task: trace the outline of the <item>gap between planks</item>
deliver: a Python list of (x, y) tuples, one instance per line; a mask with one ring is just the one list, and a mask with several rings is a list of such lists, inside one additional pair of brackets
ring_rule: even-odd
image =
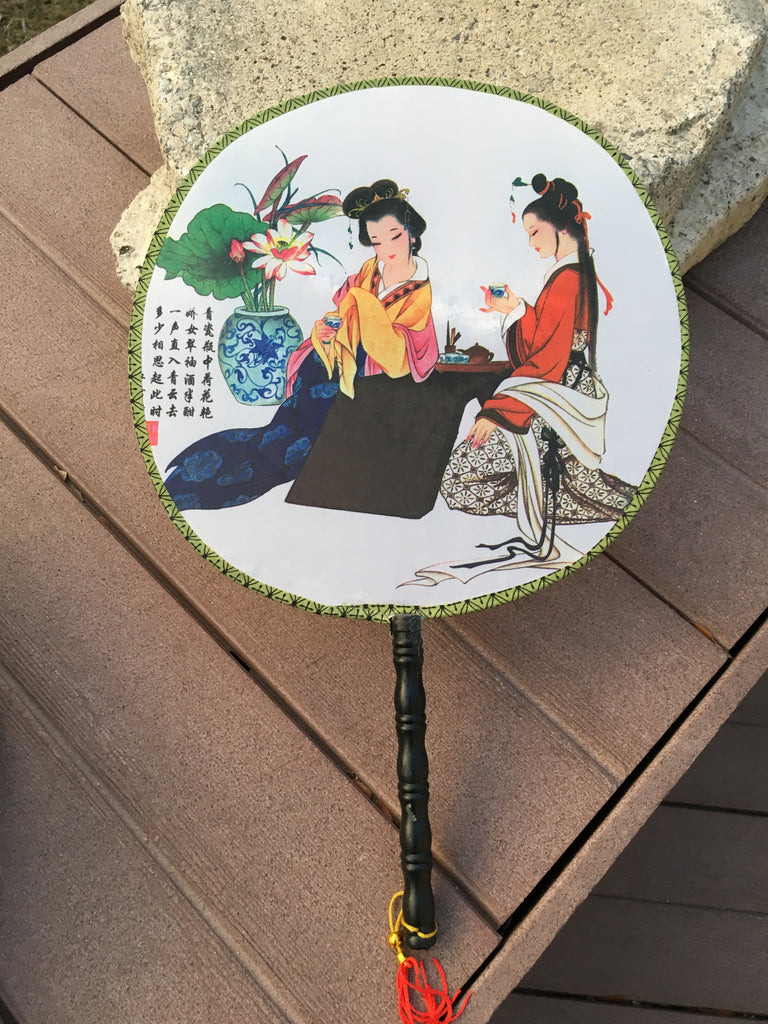
[[(520, 986), (514, 991), (520, 995), (560, 1001), (564, 1003), (571, 1002), (604, 1006), (610, 1006), (623, 1009), (654, 1010), (706, 1017), (708, 1020), (712, 1018), (762, 1022), (768, 1020), (768, 1015), (737, 1011), (725, 1011), (719, 1008), (691, 1007), (683, 1005), (647, 1001), (584, 995), (579, 993), (561, 993)], [(668, 1024), (675, 1024), (671, 1019)]]
[(704, 286), (687, 277), (684, 283), (686, 290), (690, 290), (700, 298), (763, 339), (768, 341), (768, 333), (763, 326), (738, 307), (738, 306), (718, 297), (713, 294)]
[(0, 58), (0, 90), (28, 74), (37, 64), (61, 51), (110, 21), (119, 16), (119, 10), (123, 0), (95, 0), (95, 2), (75, 13), (25, 42)]
[(34, 71), (29, 76), (68, 110), (130, 163), (149, 178), (154, 171), (140, 163), (110, 137), (101, 130), (80, 111), (63, 97)]
[(660, 906), (666, 908), (679, 908), (684, 911), (689, 910), (697, 910), (714, 913), (725, 912), (729, 914), (741, 915), (751, 918), (767, 916), (758, 911), (731, 907), (726, 908), (715, 906), (709, 903), (684, 902), (670, 898), (662, 900), (632, 895), (623, 895), (593, 891), (590, 895), (589, 900), (611, 901), (615, 903)]
[(46, 247), (43, 239), (28, 232), (14, 215), (2, 203), (2, 198), (0, 195), (0, 221), (5, 221), (12, 231), (32, 245), (37, 253), (48, 263), (61, 273), (92, 303), (128, 337), (127, 319), (129, 315), (118, 303), (92, 285), (86, 276), (78, 274), (72, 264), (58, 261)]
[(751, 817), (765, 818), (768, 817), (768, 812), (756, 810), (729, 807), (727, 806), (703, 804), (665, 799), (660, 805), (668, 808), (706, 812), (709, 813), (739, 815)]

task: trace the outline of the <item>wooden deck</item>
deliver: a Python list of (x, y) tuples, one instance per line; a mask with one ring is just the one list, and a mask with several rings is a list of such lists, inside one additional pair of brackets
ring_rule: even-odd
[(725, 1018), (768, 1021), (768, 952), (765, 941), (768, 924), (768, 677), (767, 673), (720, 731), (568, 923), (521, 984), (492, 1017), (492, 1024), (712, 1024)]
[[(0, 237), (3, 368), (0, 378), (0, 547), (4, 584), (0, 606), (1, 785), (0, 992), (7, 1018), (23, 1024), (212, 1024), (374, 1024), (394, 1020), (394, 959), (386, 947), (386, 905), (400, 881), (390, 651), (388, 631), (369, 624), (313, 617), (239, 589), (196, 555), (167, 518), (144, 468), (132, 426), (127, 383), (129, 297), (115, 277), (108, 237), (120, 214), (160, 162), (145, 90), (121, 39), (116, 3), (99, 2), (13, 61), (0, 62)], [(610, 551), (561, 584), (512, 606), (424, 626), (440, 957), (452, 984), (473, 988), (465, 1024), (561, 1021), (565, 1024), (692, 1024), (726, 1012), (768, 1020), (766, 881), (766, 683), (730, 718), (768, 664), (766, 389), (768, 207), (688, 278), (692, 339), (690, 391), (681, 433), (660, 482), (641, 514)], [(616, 859), (671, 788), (672, 793), (620, 859)]]

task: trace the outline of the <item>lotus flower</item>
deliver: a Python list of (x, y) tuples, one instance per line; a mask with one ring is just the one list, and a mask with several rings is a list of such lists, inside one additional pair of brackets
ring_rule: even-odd
[(245, 257), (245, 252), (243, 244), (238, 240), (233, 238), (231, 244), (229, 255), (232, 260), (239, 264), (244, 262)]
[(284, 280), (288, 269), (303, 275), (315, 275), (315, 268), (308, 261), (311, 254), (310, 245), (314, 233), (308, 231), (297, 235), (287, 220), (279, 219), (276, 229), (269, 229), (263, 234), (253, 234), (250, 240), (243, 243), (243, 249), (258, 254), (252, 265), (254, 269), (263, 269), (266, 279)]

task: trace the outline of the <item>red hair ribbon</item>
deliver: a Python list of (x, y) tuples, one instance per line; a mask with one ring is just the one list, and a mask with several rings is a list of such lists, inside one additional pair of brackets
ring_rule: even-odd
[(596, 280), (605, 295), (606, 301), (606, 307), (604, 311), (604, 315), (607, 315), (613, 307), (613, 299), (611, 294), (603, 284), (599, 277), (596, 276)]
[[(574, 218), (575, 222), (584, 227), (585, 241), (588, 250), (589, 248), (589, 241), (588, 230), (586, 222), (591, 219), (591, 215), (584, 210), (580, 201), (577, 199), (572, 201), (578, 209), (578, 211)], [(611, 294), (596, 274), (596, 280), (605, 295), (606, 301), (606, 307), (603, 315), (607, 315), (613, 307), (613, 299)]]
[(581, 224), (586, 220), (591, 219), (591, 215), (587, 212), (583, 210), (582, 204), (580, 200), (576, 199), (572, 201), (577, 208), (577, 213), (574, 218), (576, 223)]
[(582, 202), (577, 199), (572, 201), (577, 208), (577, 212), (574, 218), (574, 222), (584, 227), (585, 241), (588, 250), (589, 248), (589, 243), (588, 230), (586, 221), (591, 219), (591, 215), (587, 212), (583, 210)]

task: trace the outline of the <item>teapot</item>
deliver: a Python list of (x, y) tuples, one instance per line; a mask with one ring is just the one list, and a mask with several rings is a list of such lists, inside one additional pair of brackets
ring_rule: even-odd
[(477, 343), (467, 349), (461, 350), (464, 354), (468, 356), (470, 364), (491, 362), (493, 359), (493, 353)]

